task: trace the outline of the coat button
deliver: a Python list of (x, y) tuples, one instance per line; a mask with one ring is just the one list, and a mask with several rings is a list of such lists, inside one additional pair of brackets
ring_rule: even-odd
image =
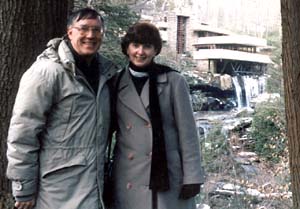
[(132, 126), (129, 122), (126, 127), (127, 130), (129, 130), (133, 127)]
[(13, 188), (17, 191), (21, 191), (23, 188), (22, 183), (18, 181), (14, 181), (16, 182), (13, 182)]
[(128, 159), (131, 160), (133, 160), (134, 156), (134, 154), (133, 153), (129, 153), (128, 155)]
[(132, 184), (129, 182), (128, 182), (126, 187), (127, 189), (131, 189), (132, 188)]
[(145, 123), (147, 124), (145, 125), (147, 128), (151, 128), (151, 123), (147, 122), (149, 123)]

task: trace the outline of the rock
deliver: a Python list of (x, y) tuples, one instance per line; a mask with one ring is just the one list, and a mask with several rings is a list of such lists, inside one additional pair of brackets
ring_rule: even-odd
[(209, 205), (205, 204), (197, 204), (197, 209), (211, 209), (211, 207)]
[(257, 175), (258, 172), (257, 171), (256, 167), (255, 167), (251, 165), (241, 165), (241, 166), (245, 172), (246, 175), (248, 176), (252, 176)]
[(222, 189), (226, 190), (230, 190), (234, 191), (235, 190), (239, 190), (241, 187), (240, 186), (229, 183), (225, 184), (224, 184), (222, 188)]
[(240, 157), (236, 157), (234, 158), (235, 162), (237, 162), (239, 164), (245, 165), (249, 165), (252, 163), (248, 160)]
[(253, 152), (248, 152), (242, 151), (244, 152), (239, 152), (238, 155), (239, 156), (244, 158), (249, 157), (253, 157), (257, 156), (257, 154)]
[(261, 192), (257, 191), (259, 190), (248, 188), (247, 190), (247, 194), (252, 196), (259, 197), (262, 195)]

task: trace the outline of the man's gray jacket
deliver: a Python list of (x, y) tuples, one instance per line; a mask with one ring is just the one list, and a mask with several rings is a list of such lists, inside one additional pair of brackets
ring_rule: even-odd
[(24, 74), (21, 80), (13, 111), (9, 129), (7, 154), (8, 162), (7, 175), (13, 182), (13, 195), (19, 197), (36, 196), (36, 208), (41, 209), (98, 209), (102, 207), (103, 170), (104, 158), (110, 120), (110, 102), (107, 81), (116, 71), (115, 65), (99, 55), (99, 65), (100, 75), (99, 86), (97, 96), (82, 74), (76, 67), (73, 56), (65, 41), (61, 39), (54, 39), (48, 43), (48, 48), (38, 57), (36, 61)]

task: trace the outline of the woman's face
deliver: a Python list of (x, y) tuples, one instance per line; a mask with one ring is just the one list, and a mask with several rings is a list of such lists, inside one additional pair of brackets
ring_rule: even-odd
[(153, 45), (149, 44), (131, 43), (130, 43), (127, 49), (127, 54), (129, 58), (129, 59), (135, 66), (140, 67), (144, 67), (150, 64), (155, 56), (156, 55), (156, 51)]

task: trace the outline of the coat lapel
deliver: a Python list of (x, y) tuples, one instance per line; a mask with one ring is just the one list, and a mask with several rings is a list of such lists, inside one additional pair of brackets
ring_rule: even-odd
[(141, 93), (141, 100), (146, 110), (148, 108), (149, 104), (149, 79), (148, 79), (145, 84)]
[[(143, 104), (146, 110), (147, 109), (149, 108), (149, 80), (146, 82), (141, 93), (141, 99)], [(164, 88), (167, 83), (167, 77), (166, 73), (162, 73), (162, 74), (158, 76), (157, 81), (157, 86), (158, 94), (159, 96), (162, 92)]]
[(151, 121), (150, 120), (143, 103), (141, 99), (137, 93), (133, 83), (130, 77), (128, 70), (126, 70), (122, 78), (121, 78), (118, 90), (118, 96), (121, 102), (130, 109), (138, 115), (143, 118), (147, 121)]
[(158, 95), (160, 95), (165, 87), (167, 83), (167, 73), (163, 73), (159, 75), (157, 79), (157, 85)]

